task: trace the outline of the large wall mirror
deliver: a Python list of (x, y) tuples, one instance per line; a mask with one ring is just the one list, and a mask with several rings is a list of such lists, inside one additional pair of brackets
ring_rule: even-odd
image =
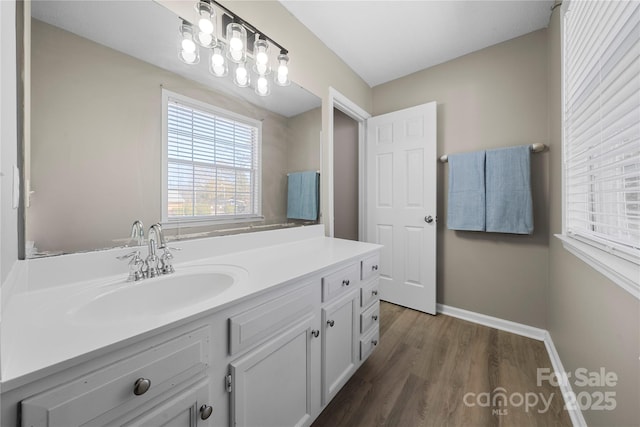
[[(24, 36), (31, 50), (26, 66), (28, 86), (25, 96), (25, 172), (30, 191), (25, 212), (25, 240), (27, 257), (53, 255), (128, 245), (132, 221), (140, 220), (147, 226), (162, 220), (163, 182), (162, 94), (164, 89), (260, 122), (262, 127), (261, 219), (250, 223), (197, 227), (187, 222), (164, 230), (168, 238), (181, 239), (292, 225), (286, 217), (288, 172), (320, 170), (321, 100), (294, 83), (287, 87), (273, 86), (270, 96), (258, 97), (252, 89), (234, 87), (231, 78), (216, 78), (208, 72), (208, 53), (202, 53), (199, 65), (186, 65), (178, 59), (178, 30), (180, 18), (165, 5), (149, 0), (121, 1), (47, 1), (31, 1), (30, 33)], [(295, 52), (291, 52), (292, 61), (295, 65)]]

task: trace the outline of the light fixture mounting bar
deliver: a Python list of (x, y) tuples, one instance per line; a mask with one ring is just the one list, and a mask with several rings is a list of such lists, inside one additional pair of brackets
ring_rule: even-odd
[(273, 44), (278, 47), (281, 51), (281, 53), (288, 54), (288, 50), (274, 40), (268, 36), (263, 32), (230, 10), (217, 1), (215, 0), (210, 0), (211, 3), (216, 5), (230, 15), (236, 20), (243, 25), (255, 33), (259, 34), (268, 40)]

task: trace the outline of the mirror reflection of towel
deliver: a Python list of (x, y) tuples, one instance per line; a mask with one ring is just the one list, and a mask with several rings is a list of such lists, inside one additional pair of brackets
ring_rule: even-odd
[(289, 219), (318, 220), (319, 194), (319, 173), (315, 171), (288, 173), (288, 180), (287, 215)]

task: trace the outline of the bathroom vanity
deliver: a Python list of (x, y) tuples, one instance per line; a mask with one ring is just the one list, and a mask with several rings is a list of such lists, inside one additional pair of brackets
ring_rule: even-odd
[[(302, 228), (183, 242), (176, 256), (175, 273), (164, 277), (126, 283), (126, 265), (107, 262), (127, 250), (122, 249), (39, 260), (26, 260), (31, 282), (15, 284), (11, 300), (2, 316), (2, 426), (77, 426), (81, 425), (172, 426), (292, 426), (309, 425), (377, 346), (379, 313), (378, 282), (379, 245), (322, 237), (322, 225)], [(77, 271), (65, 282), (65, 263), (76, 263), (84, 257), (87, 265), (97, 265), (100, 258), (121, 273), (82, 281)], [(48, 277), (51, 284), (35, 283)], [(222, 288), (210, 293), (212, 285)]]

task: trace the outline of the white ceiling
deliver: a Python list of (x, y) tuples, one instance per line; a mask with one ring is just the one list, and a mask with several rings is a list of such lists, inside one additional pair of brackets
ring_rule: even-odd
[(468, 53), (547, 27), (554, 0), (507, 0), (497, 1), (463, 0), (377, 1), (366, 0), (354, 1), (319, 0), (279, 0), (287, 9), (372, 87), (453, 59)]

